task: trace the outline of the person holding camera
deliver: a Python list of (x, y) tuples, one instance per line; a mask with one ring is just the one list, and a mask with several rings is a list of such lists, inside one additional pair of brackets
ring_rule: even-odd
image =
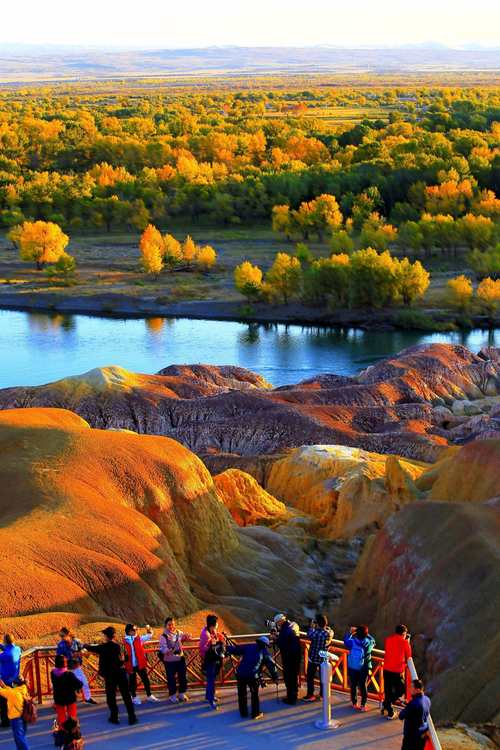
[(142, 701), (137, 695), (137, 676), (139, 676), (145, 689), (148, 702), (159, 702), (158, 698), (152, 694), (150, 682), (147, 670), (147, 656), (143, 644), (152, 639), (152, 628), (147, 624), (145, 634), (139, 635), (138, 628), (134, 624), (128, 623), (125, 628), (124, 646), (126, 655), (125, 668), (129, 676), (129, 688), (132, 699), (133, 705), (141, 705)]
[[(187, 690), (187, 668), (182, 646), (183, 642), (187, 640), (192, 640), (192, 636), (177, 629), (175, 621), (173, 617), (166, 617), (164, 630), (160, 637), (159, 644), (159, 651), (165, 667), (166, 674), (169, 693), (169, 703), (185, 702), (188, 701)], [(179, 694), (177, 698), (177, 681), (178, 683)]]
[(202, 661), (202, 669), (205, 673), (206, 679), (206, 687), (205, 698), (208, 702), (213, 710), (218, 710), (218, 700), (216, 696), (216, 678), (221, 668), (223, 659), (225, 642), (222, 634), (218, 632), (218, 617), (213, 614), (208, 614), (206, 621), (206, 627), (202, 629), (199, 641), (199, 651)]
[(282, 613), (278, 613), (274, 618), (273, 636), (276, 646), (280, 649), (283, 671), (283, 677), (286, 688), (286, 696), (282, 701), (289, 705), (293, 705), (297, 704), (300, 665), (301, 659), (301, 654), (300, 633), (299, 626), (294, 622), (289, 621), (286, 615)]
[(384, 697), (383, 706), (381, 712), (383, 716), (387, 710), (387, 719), (395, 719), (393, 704), (401, 698), (405, 692), (405, 683), (404, 674), (408, 660), (412, 655), (412, 649), (409, 641), (410, 637), (407, 627), (403, 624), (398, 624), (395, 629), (394, 633), (386, 638), (384, 646), (385, 650), (383, 674), (384, 678)]
[(400, 711), (399, 715), (399, 719), (404, 721), (402, 750), (424, 750), (427, 741), (429, 737), (429, 719), (431, 703), (430, 699), (425, 695), (423, 683), (417, 679), (412, 681), (412, 697), (407, 706)]
[[(310, 642), (308, 654), (307, 677), (307, 693), (303, 700), (310, 702), (317, 700), (314, 691), (314, 681), (317, 673), (320, 669), (321, 662), (320, 651), (326, 651), (334, 637), (333, 630), (328, 627), (328, 621), (325, 615), (319, 613), (312, 622), (307, 634), (307, 638)], [(322, 687), (320, 684), (320, 695), (322, 695)]]
[(254, 643), (240, 645), (232, 644), (228, 646), (227, 653), (233, 655), (242, 657), (236, 671), (237, 681), (239, 710), (242, 718), (248, 718), (247, 690), (249, 689), (251, 698), (251, 719), (256, 720), (261, 719), (264, 714), (260, 711), (259, 688), (262, 678), (262, 670), (266, 668), (274, 682), (278, 684), (278, 672), (274, 661), (268, 649), (270, 642), (269, 638), (261, 635)]
[[(371, 653), (375, 645), (375, 639), (369, 634), (367, 625), (360, 625), (351, 628), (344, 638), (344, 644), (349, 653), (347, 658), (351, 700), (353, 708), (362, 711), (366, 711), (367, 695), (367, 681), (369, 673), (372, 668)], [(361, 703), (358, 707), (357, 698), (358, 688), (361, 696)]]

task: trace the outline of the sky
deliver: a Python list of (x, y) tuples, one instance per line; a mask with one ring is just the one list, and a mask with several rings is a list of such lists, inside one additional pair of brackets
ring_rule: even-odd
[(215, 45), (262, 46), (299, 46), (330, 44), (346, 46), (369, 45), (396, 45), (434, 41), (453, 47), (472, 43), (487, 46), (500, 46), (500, 2), (492, 0), (403, 0), (183, 0), (39, 0), (17, 2), (3, 2), (0, 15), (0, 43), (87, 45), (142, 48), (203, 47)]

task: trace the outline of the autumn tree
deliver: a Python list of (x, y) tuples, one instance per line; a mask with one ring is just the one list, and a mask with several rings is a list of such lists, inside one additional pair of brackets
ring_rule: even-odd
[(156, 275), (160, 273), (163, 267), (163, 262), (164, 242), (161, 234), (157, 228), (150, 223), (143, 232), (140, 239), (139, 246), (141, 254), (141, 263), (146, 273)]
[(235, 268), (234, 275), (235, 285), (239, 292), (249, 300), (253, 301), (259, 298), (262, 291), (262, 284), (263, 274), (261, 270), (258, 266), (252, 265), (249, 261), (245, 261)]
[(391, 303), (397, 299), (398, 291), (397, 267), (389, 252), (385, 251), (379, 254), (374, 248), (367, 248), (354, 252), (351, 257), (351, 271), (350, 300), (352, 305), (363, 307), (382, 307)]
[(172, 269), (177, 265), (182, 262), (183, 256), (182, 245), (172, 234), (165, 234), (163, 237), (163, 258), (166, 265)]
[(477, 289), (477, 296), (482, 305), (486, 308), (487, 312), (492, 316), (496, 313), (500, 306), (500, 279), (493, 280), (489, 277), (482, 280)]
[(460, 275), (447, 281), (447, 293), (449, 304), (454, 307), (464, 312), (469, 306), (473, 292), (473, 288), (471, 280), (464, 275)]
[(300, 262), (297, 258), (286, 253), (279, 252), (276, 256), (273, 264), (266, 275), (266, 280), (272, 293), (277, 297), (282, 299), (284, 304), (288, 304), (291, 297), (298, 293), (301, 283), (301, 266)]
[(217, 258), (217, 254), (214, 248), (208, 244), (204, 246), (198, 247), (197, 246), (195, 256), (195, 262), (198, 267), (205, 271), (209, 270), (215, 266)]
[(396, 267), (397, 291), (405, 305), (410, 305), (418, 299), (424, 296), (430, 282), (430, 274), (422, 265), (418, 260), (411, 264), (409, 259), (405, 257), (400, 262), (395, 259)]
[(330, 242), (330, 248), (333, 254), (346, 254), (348, 255), (352, 253), (354, 249), (354, 242), (350, 234), (345, 229), (341, 229), (333, 232)]
[(182, 252), (183, 260), (187, 265), (191, 265), (195, 259), (196, 253), (197, 248), (195, 243), (190, 235), (187, 235), (184, 242), (182, 246)]
[(22, 225), (16, 241), (20, 251), (20, 256), (22, 260), (31, 261), (35, 261), (37, 269), (40, 270), (47, 263), (56, 263), (63, 253), (69, 241), (69, 237), (65, 234), (57, 224), (51, 222), (39, 221), (32, 222), (26, 221)]
[(314, 261), (309, 269), (304, 273), (304, 296), (308, 301), (322, 305), (327, 304), (331, 307), (339, 307), (347, 305), (349, 299), (350, 277), (351, 271), (349, 255), (345, 254), (335, 254), (328, 258), (322, 258)]
[(282, 234), (288, 239), (290, 239), (292, 232), (292, 227), (290, 211), (290, 207), (287, 205), (275, 205), (272, 209), (272, 229), (275, 233)]
[(372, 247), (379, 251), (386, 250), (391, 242), (395, 240), (397, 236), (397, 229), (390, 224), (387, 224), (383, 218), (376, 212), (372, 212), (366, 221), (364, 222), (360, 236), (360, 243), (362, 247)]

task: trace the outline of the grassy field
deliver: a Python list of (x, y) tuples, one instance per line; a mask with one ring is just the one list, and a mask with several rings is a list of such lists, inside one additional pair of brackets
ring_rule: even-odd
[[(158, 279), (147, 275), (140, 269), (139, 234), (103, 234), (72, 237), (68, 250), (77, 260), (77, 275), (73, 286), (63, 286), (48, 279), (43, 271), (37, 271), (32, 263), (23, 262), (5, 236), (0, 236), (0, 289), (11, 292), (15, 290), (50, 292), (76, 297), (106, 293), (115, 293), (128, 296), (155, 299), (159, 297), (167, 303), (195, 300), (243, 301), (234, 287), (233, 278), (234, 268), (245, 259), (257, 264), (265, 271), (270, 267), (276, 253), (280, 251), (294, 252), (294, 244), (278, 238), (267, 227), (235, 228), (195, 228), (191, 226), (174, 229), (174, 233), (180, 240), (189, 232), (197, 243), (213, 245), (219, 254), (216, 268), (210, 274), (193, 271), (163, 272)], [(423, 262), (432, 273), (432, 282), (422, 306), (437, 307), (443, 304), (446, 281), (457, 274), (468, 272), (465, 254), (448, 260), (433, 257)], [(308, 243), (315, 256), (328, 256), (330, 252), (328, 244)]]

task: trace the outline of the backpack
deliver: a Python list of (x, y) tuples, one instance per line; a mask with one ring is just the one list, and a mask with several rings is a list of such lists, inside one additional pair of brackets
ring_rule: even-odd
[(356, 639), (353, 639), (352, 643), (352, 647), (349, 652), (348, 659), (348, 667), (353, 670), (358, 671), (362, 669), (365, 663), (366, 657), (365, 649), (363, 643)]
[(34, 724), (37, 720), (37, 709), (32, 699), (30, 698), (25, 698), (23, 702), (23, 706), (21, 718), (27, 724)]

